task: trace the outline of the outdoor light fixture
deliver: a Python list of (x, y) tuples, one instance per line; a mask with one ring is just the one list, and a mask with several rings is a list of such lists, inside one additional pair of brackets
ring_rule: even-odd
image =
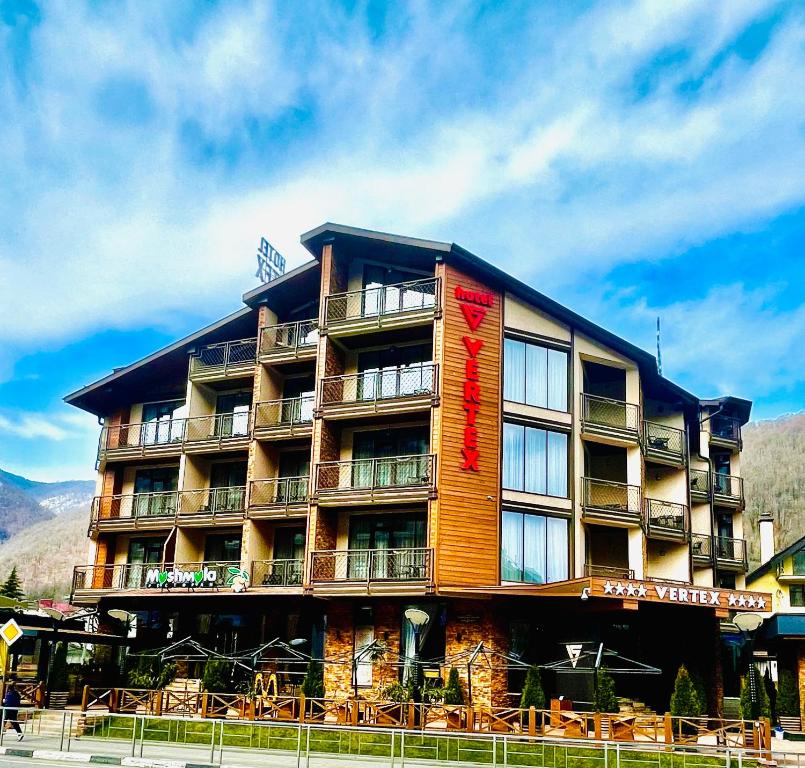
[(297, 647), (303, 645), (307, 643), (307, 639), (299, 637), (300, 638), (292, 638), (287, 644), (293, 647)]
[(120, 609), (110, 609), (107, 611), (107, 615), (112, 618), (118, 620), (122, 622), (128, 622), (132, 615), (130, 612)]
[(581, 601), (586, 601), (589, 599), (590, 595), (590, 587), (584, 587), (581, 592), (580, 597)]
[(751, 613), (737, 613), (733, 620), (734, 624), (741, 630), (745, 632), (752, 632), (758, 629), (763, 622), (763, 618), (757, 614)]
[(414, 608), (407, 608), (404, 613), (405, 616), (411, 623), (416, 630), (420, 630), (425, 624), (427, 624), (430, 618), (428, 613), (420, 609)]

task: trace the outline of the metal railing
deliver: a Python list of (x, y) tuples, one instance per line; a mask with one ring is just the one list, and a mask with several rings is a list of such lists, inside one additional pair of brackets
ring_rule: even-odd
[(619, 400), (599, 396), (586, 393), (581, 393), (582, 421), (584, 427), (591, 427), (597, 430), (610, 430), (625, 434), (630, 437), (638, 438), (640, 424), (639, 407), (634, 404)]
[(590, 563), (585, 563), (584, 570), (585, 576), (592, 577), (617, 578), (622, 579), (635, 579), (635, 573), (633, 569), (623, 567), (602, 565)]
[(188, 563), (134, 563), (99, 565), (76, 565), (73, 572), (73, 592), (85, 590), (111, 589), (120, 590), (138, 590), (147, 588), (189, 590), (201, 589), (212, 590), (226, 588), (235, 574), (241, 572), (241, 563), (236, 561), (205, 561)]
[(428, 548), (404, 548), (402, 549), (328, 550), (312, 551), (311, 556), (311, 581), (315, 583), (340, 582), (375, 582), (379, 581), (422, 582), (430, 582), (432, 577), (432, 562), (433, 550)]
[(258, 402), (255, 408), (255, 429), (281, 427), (293, 428), (298, 425), (309, 425), (313, 422), (314, 397), (312, 393), (289, 398)]
[(246, 486), (239, 486), (219, 487), (181, 491), (179, 495), (179, 516), (226, 514), (235, 513), (244, 513), (246, 505)]
[(326, 462), (319, 463), (316, 468), (316, 492), (327, 493), (343, 491), (380, 490), (402, 488), (433, 487), (435, 482), (435, 454), (417, 454), (413, 455)]
[(282, 559), (255, 561), (251, 563), (251, 586), (256, 588), (276, 586), (285, 587), (301, 586), (303, 578), (303, 559)]
[(714, 549), (713, 548), (713, 537), (708, 534), (694, 533), (691, 536), (691, 552), (693, 557), (704, 560), (712, 561)]
[(252, 480), (250, 484), (249, 501), (249, 508), (259, 508), (284, 507), (291, 504), (307, 502), (309, 494), (309, 476), (304, 476)]
[(644, 521), (647, 534), (667, 532), (686, 534), (688, 529), (688, 507), (683, 504), (648, 498), (644, 500)]
[(644, 420), (643, 425), (643, 440), (644, 452), (649, 456), (654, 455), (660, 457), (674, 459), (679, 462), (683, 462), (686, 454), (686, 443), (684, 430), (650, 421)]
[(330, 295), (325, 298), (325, 316), (328, 324), (336, 322), (370, 318), (380, 318), (396, 314), (412, 312), (436, 311), (438, 301), (438, 278), (427, 278), (419, 280), (384, 286), (374, 287)]
[(713, 543), (715, 554), (717, 559), (734, 563), (746, 564), (747, 560), (747, 555), (746, 542), (744, 539), (719, 536), (714, 536)]
[(641, 487), (613, 481), (583, 477), (583, 506), (587, 509), (617, 516), (634, 518), (639, 520), (641, 513)]
[(729, 475), (716, 472), (712, 475), (713, 485), (713, 492), (715, 496), (729, 497), (731, 499), (739, 500), (743, 499), (743, 479), (738, 476)]
[(709, 419), (709, 428), (711, 437), (730, 442), (740, 443), (741, 439), (741, 432), (740, 421), (735, 417), (720, 414), (716, 414)]
[(301, 351), (314, 350), (319, 342), (318, 319), (311, 319), (261, 327), (259, 331), (259, 356), (264, 357), (271, 357), (296, 356)]
[(178, 491), (173, 491), (127, 494), (119, 494), (94, 497), (92, 501), (92, 519), (94, 523), (106, 520), (173, 517), (176, 513), (178, 506)]
[(251, 410), (231, 412), (186, 418), (184, 443), (216, 442), (246, 438), (250, 435), (251, 421)]
[(338, 376), (325, 377), (321, 380), (320, 401), (322, 406), (350, 403), (364, 403), (395, 399), (435, 395), (437, 383), (437, 365), (431, 362)]
[(190, 363), (190, 375), (215, 371), (219, 369), (224, 373), (231, 368), (242, 368), (251, 364), (256, 364), (257, 358), (257, 337), (224, 342), (204, 346), (196, 354), (191, 356)]
[(186, 418), (173, 418), (106, 426), (102, 428), (99, 444), (99, 454), (112, 450), (143, 449), (173, 446), (180, 448), (184, 440)]
[(710, 498), (710, 475), (709, 471), (700, 469), (690, 468), (689, 473), (690, 490), (692, 494), (698, 494), (703, 497)]

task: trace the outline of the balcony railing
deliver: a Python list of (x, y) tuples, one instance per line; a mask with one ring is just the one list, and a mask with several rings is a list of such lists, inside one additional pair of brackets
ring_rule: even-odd
[(743, 480), (741, 477), (723, 474), (717, 472), (712, 475), (713, 487), (714, 501), (722, 503), (733, 504), (740, 504), (743, 499)]
[(315, 354), (319, 338), (318, 323), (316, 319), (307, 320), (262, 327), (259, 331), (259, 355), (261, 360), (267, 359), (284, 358), (293, 359), (302, 356)]
[(777, 578), (783, 581), (801, 582), (805, 582), (805, 556), (800, 552), (794, 554), (791, 560), (788, 561), (784, 560), (779, 563), (777, 567)]
[(312, 552), (311, 567), (311, 579), (312, 583), (347, 582), (430, 582), (432, 578), (432, 550), (428, 548), (406, 548), (400, 549), (348, 550), (328, 550)]
[(321, 380), (320, 395), (320, 402), (323, 407), (350, 404), (375, 404), (379, 401), (422, 398), (433, 396), (436, 392), (438, 366), (432, 362), (420, 364), (325, 378)]
[(154, 563), (133, 563), (106, 565), (84, 565), (75, 567), (73, 577), (73, 592), (88, 590), (130, 590), (153, 589), (162, 591), (173, 590), (191, 591), (200, 590), (213, 591), (229, 587), (234, 576), (241, 573), (241, 564), (236, 561), (207, 561), (203, 562), (158, 564)]
[(155, 520), (163, 518), (174, 518), (178, 507), (178, 492), (174, 491), (128, 494), (119, 494), (94, 497), (92, 503), (92, 520), (95, 525), (102, 521), (123, 520)]
[(255, 430), (268, 430), (292, 433), (299, 427), (309, 428), (312, 423), (314, 407), (314, 396), (312, 393), (294, 397), (260, 402), (256, 404), (255, 413)]
[(695, 562), (711, 564), (712, 562), (714, 549), (713, 546), (713, 537), (707, 534), (693, 533), (691, 536), (691, 552)]
[(633, 569), (621, 567), (601, 565), (589, 563), (585, 563), (585, 576), (592, 577), (614, 578), (621, 579), (634, 579), (635, 573)]
[(644, 452), (647, 458), (676, 465), (684, 465), (686, 450), (685, 434), (684, 430), (650, 421), (644, 421), (642, 439)]
[(383, 318), (410, 313), (434, 313), (438, 302), (438, 278), (428, 278), (414, 281), (385, 286), (374, 287), (326, 296), (325, 315), (328, 325), (349, 321), (368, 319), (376, 319), (380, 322)]
[(708, 500), (710, 497), (710, 475), (709, 471), (705, 470), (689, 468), (689, 477), (691, 496), (694, 500)]
[(257, 363), (257, 337), (239, 340), (223, 342), (202, 347), (199, 352), (190, 358), (190, 378), (201, 378), (219, 375), (225, 376), (231, 372), (241, 373)]
[(185, 444), (222, 443), (229, 441), (241, 441), (249, 437), (251, 425), (251, 410), (231, 412), (187, 418), (185, 422), (184, 438)]
[(270, 510), (275, 509), (287, 512), (288, 507), (295, 504), (306, 504), (309, 496), (309, 476), (304, 476), (253, 480), (250, 484), (249, 501), (249, 510), (262, 509)]
[(744, 539), (735, 538), (729, 537), (715, 536), (713, 542), (716, 558), (720, 565), (731, 565), (745, 568), (747, 564), (747, 556), (746, 543)]
[(640, 418), (638, 406), (627, 402), (586, 393), (582, 393), (582, 426), (585, 431), (606, 435), (616, 436), (636, 441), (639, 437)]
[(174, 418), (127, 424), (104, 426), (101, 432), (99, 444), (99, 454), (103, 455), (113, 451), (118, 451), (122, 453), (162, 453), (169, 452), (174, 449), (180, 451), (185, 437), (186, 419), (182, 418)]
[(711, 440), (728, 443), (740, 444), (741, 440), (741, 431), (740, 422), (737, 418), (720, 414), (716, 414), (709, 419), (709, 425)]
[(602, 518), (629, 523), (639, 523), (641, 515), (641, 487), (623, 483), (585, 477), (583, 481), (583, 501), (584, 513), (586, 517)]
[(435, 454), (416, 454), (414, 455), (360, 459), (348, 461), (339, 461), (323, 462), (317, 465), (316, 478), (316, 490), (319, 494), (356, 491), (378, 491), (408, 488), (432, 488), (435, 481)]
[(663, 538), (685, 538), (688, 531), (688, 510), (687, 505), (649, 498), (645, 498), (644, 503), (644, 524), (647, 535)]
[(302, 585), (303, 577), (303, 559), (286, 559), (255, 561), (251, 563), (251, 586), (255, 588), (266, 587), (296, 587)]
[(179, 513), (181, 517), (194, 515), (207, 516), (241, 514), (245, 513), (246, 491), (246, 486), (232, 486), (180, 491), (179, 496)]

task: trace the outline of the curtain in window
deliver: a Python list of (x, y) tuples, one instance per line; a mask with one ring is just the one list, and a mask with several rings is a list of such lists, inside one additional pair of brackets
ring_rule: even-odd
[(567, 411), (567, 353), (555, 350), (548, 350), (547, 363), (547, 407), (552, 410)]
[(503, 581), (520, 581), (522, 577), (523, 547), (523, 533), (522, 528), (523, 516), (519, 513), (504, 511), (502, 518), (501, 559), (501, 575)]
[(523, 459), (524, 451), (524, 427), (504, 422), (503, 443), (503, 487), (515, 490), (523, 490), (524, 463)]
[(546, 431), (541, 429), (527, 428), (525, 432), (525, 477), (524, 490), (531, 493), (546, 494)]
[(555, 432), (547, 432), (547, 493), (552, 496), (567, 497), (567, 463), (567, 434)]
[(568, 524), (566, 520), (558, 518), (547, 518), (547, 566), (546, 581), (550, 582), (568, 579)]
[(546, 518), (535, 515), (524, 515), (524, 525), (523, 554), (524, 560), (523, 581), (535, 583), (544, 583), (546, 575), (546, 551), (545, 547), (546, 527)]
[(504, 344), (504, 399), (515, 402), (525, 402), (525, 344), (511, 339), (505, 339)]
[(526, 344), (526, 397), (525, 402), (530, 405), (546, 407), (548, 395), (547, 364), (547, 349), (533, 344)]

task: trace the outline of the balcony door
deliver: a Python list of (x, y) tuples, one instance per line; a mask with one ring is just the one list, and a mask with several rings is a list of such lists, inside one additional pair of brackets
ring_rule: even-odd
[(234, 437), (247, 435), (249, 430), (249, 412), (252, 402), (252, 391), (244, 391), (219, 395), (216, 404), (216, 412), (219, 416), (217, 420), (216, 431), (216, 437)]
[(410, 396), (421, 392), (430, 393), (433, 387), (432, 347), (429, 343), (361, 352), (358, 357), (358, 370), (361, 375), (358, 377), (357, 400), (369, 400)]
[(247, 461), (241, 461), (216, 463), (211, 465), (210, 476), (210, 490), (209, 509), (214, 512), (239, 511), (245, 507), (245, 490), (247, 470)]
[[(381, 488), (425, 484), (429, 482), (426, 453), (429, 445), (428, 427), (413, 427), (408, 428), (355, 432), (353, 446), (353, 488)], [(393, 457), (407, 457), (401, 461)]]
[(153, 445), (171, 442), (175, 440), (181, 440), (182, 421), (175, 421), (175, 413), (184, 406), (184, 401), (177, 400), (152, 403), (145, 403), (143, 407), (141, 420), (143, 424), (141, 436), (143, 445)]
[(206, 537), (204, 559), (205, 564), (232, 563), (240, 563), (242, 539), (240, 534), (232, 533), (230, 534), (211, 534)]
[(157, 516), (172, 516), (176, 511), (176, 498), (175, 493), (178, 487), (178, 467), (164, 467), (158, 468), (140, 469), (136, 471), (134, 483), (133, 517)]
[[(350, 517), (349, 532), (349, 549), (348, 578), (357, 580), (421, 578), (425, 576), (425, 554), (421, 551), (426, 545), (427, 522), (424, 512), (389, 516), (385, 515), (356, 516)], [(422, 571), (422, 576), (417, 575), (417, 571)]]
[(314, 396), (314, 378), (309, 376), (286, 379), (283, 389), (283, 397), (282, 410), (279, 421), (284, 424), (289, 424), (309, 422), (313, 420)]
[(275, 532), (274, 539), (274, 558), (275, 562), (271, 571), (269, 584), (289, 586), (302, 584), (302, 565), (304, 557), (305, 543), (305, 527), (278, 527)]
[(725, 513), (717, 516), (718, 538), (718, 542), (717, 557), (732, 560), (738, 559), (735, 552), (735, 547), (733, 539), (734, 535), (734, 529), (733, 518), (731, 514)]
[(713, 480), (715, 493), (725, 495), (730, 495), (731, 488), (729, 474), (730, 476), (730, 455), (726, 453), (722, 454), (714, 453), (712, 457), (714, 472)]
[(138, 589), (143, 587), (145, 583), (145, 575), (149, 566), (161, 564), (164, 541), (160, 538), (148, 538), (146, 539), (132, 539), (129, 543), (127, 562), (126, 587), (133, 589)]
[(435, 296), (431, 287), (424, 291), (422, 286), (404, 288), (400, 287), (400, 283), (408, 283), (423, 279), (422, 275), (405, 271), (368, 264), (364, 269), (362, 303), (361, 312), (364, 317), (425, 308), (434, 306)]
[(310, 452), (306, 451), (291, 451), (281, 453), (279, 457), (279, 478), (289, 478), (283, 482), (277, 483), (277, 501), (290, 503), (306, 500), (309, 481), (310, 467)]

